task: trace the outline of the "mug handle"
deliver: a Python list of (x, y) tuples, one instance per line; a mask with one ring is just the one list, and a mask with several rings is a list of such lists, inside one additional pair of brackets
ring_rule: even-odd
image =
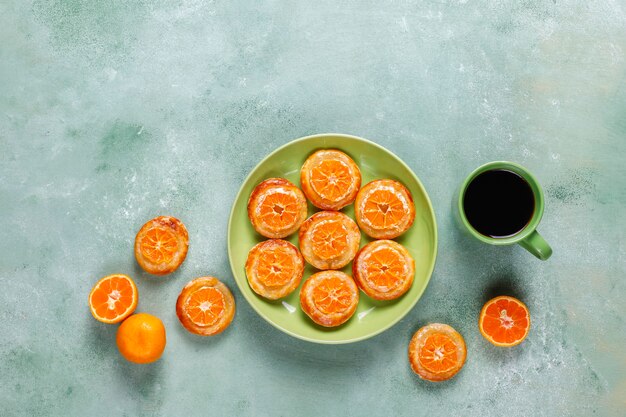
[(552, 249), (549, 245), (539, 233), (535, 229), (532, 233), (522, 240), (517, 243), (521, 246), (535, 256), (541, 260), (547, 260), (552, 254)]

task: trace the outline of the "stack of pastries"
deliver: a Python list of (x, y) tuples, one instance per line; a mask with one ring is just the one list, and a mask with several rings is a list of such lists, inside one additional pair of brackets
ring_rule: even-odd
[[(415, 216), (415, 207), (409, 190), (400, 182), (388, 179), (374, 180), (361, 188), (361, 173), (356, 163), (345, 153), (334, 149), (322, 149), (311, 154), (302, 166), (300, 174), (301, 189), (284, 178), (269, 178), (257, 185), (251, 194), (248, 203), (248, 215), (255, 230), (268, 239), (257, 244), (250, 250), (246, 264), (246, 274), (251, 289), (260, 296), (274, 301), (290, 294), (300, 286), (306, 262), (320, 271), (310, 276), (300, 288), (300, 302), (302, 310), (316, 323), (325, 327), (339, 326), (351, 318), (357, 308), (360, 288), (367, 296), (377, 300), (391, 300), (399, 298), (411, 288), (415, 271), (414, 259), (402, 245), (392, 240), (405, 232), (412, 226)], [(353, 203), (356, 222), (339, 210)], [(298, 231), (299, 248), (283, 239)], [(361, 231), (375, 240), (360, 248)], [(307, 218), (307, 200), (320, 210)], [(352, 262), (352, 277), (339, 270)]]

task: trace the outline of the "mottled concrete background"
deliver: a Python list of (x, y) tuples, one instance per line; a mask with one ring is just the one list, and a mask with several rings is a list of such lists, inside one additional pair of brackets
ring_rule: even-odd
[[(626, 4), (622, 1), (469, 1), (187, 1), (5, 0), (0, 3), (0, 407), (1, 416), (362, 416), (367, 415), (626, 416), (626, 269)], [(257, 316), (241, 296), (231, 276), (226, 251), (226, 224), (234, 195), (248, 171), (271, 150), (297, 137), (329, 131), (355, 134), (376, 141), (404, 159), (422, 179), (432, 199), (440, 227), (439, 259), (431, 282), (421, 301), (403, 321), (378, 337), (352, 345), (320, 347), (280, 333)], [(513, 160), (527, 166), (540, 179), (546, 194), (546, 210), (540, 230), (554, 248), (554, 256), (543, 264), (518, 247), (494, 248), (471, 241), (452, 227), (451, 202), (454, 187), (477, 165), (495, 159)], [(123, 362), (114, 344), (116, 328), (93, 321), (85, 304), (90, 287), (101, 275), (128, 272), (137, 282), (141, 298), (138, 310), (161, 316), (169, 334), (164, 358), (154, 365), (138, 366)], [(221, 336), (205, 339), (189, 335), (178, 323), (173, 305), (180, 289), (190, 279), (207, 273), (221, 277), (233, 290), (239, 306), (233, 326)], [(437, 385), (422, 382), (412, 374), (405, 357), (409, 338), (418, 327), (433, 320), (451, 324), (465, 336), (469, 351), (467, 365), (453, 381)], [(177, 216), (188, 226), (192, 246), (181, 270), (165, 278), (152, 278), (139, 270), (132, 256), (133, 235), (146, 220), (161, 213)], [(527, 302), (534, 322), (528, 340), (510, 351), (487, 345), (476, 328), (478, 309), (489, 296), (503, 293), (515, 295)]]

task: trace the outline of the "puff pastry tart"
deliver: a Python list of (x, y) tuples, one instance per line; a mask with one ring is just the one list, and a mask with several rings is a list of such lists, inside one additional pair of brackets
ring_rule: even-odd
[(357, 254), (353, 263), (353, 276), (358, 286), (369, 296), (377, 300), (390, 300), (398, 298), (409, 290), (413, 282), (415, 271), (414, 261), (407, 249), (397, 242), (390, 240), (376, 240), (364, 246)]
[(186, 228), (182, 222), (174, 217), (166, 216), (159, 216), (145, 223), (139, 231), (136, 236), (134, 248), (134, 254), (139, 265), (148, 273), (158, 275), (164, 275), (172, 272), (178, 268), (186, 258), (188, 247), (188, 233)]
[(434, 382), (438, 382), (447, 380), (451, 378), (459, 372), (463, 366), (466, 358), (466, 346), (463, 337), (453, 328), (447, 324), (433, 323), (421, 328), (416, 332), (410, 341), (408, 355), (410, 364), (413, 371), (423, 379)]
[(260, 234), (269, 238), (284, 238), (296, 232), (307, 217), (307, 201), (302, 191), (288, 180), (281, 178), (269, 178), (257, 185), (251, 194), (248, 203), (248, 215), (255, 230)]
[(299, 250), (290, 242), (280, 239), (270, 239), (257, 244), (249, 252), (246, 264), (246, 273), (249, 284), (253, 291), (266, 298), (274, 300), (284, 297), (294, 291), (300, 285), (304, 270), (304, 260)]
[(372, 181), (363, 187), (357, 195), (355, 203), (355, 217), (361, 229), (369, 236), (376, 239), (392, 239), (399, 236), (408, 230), (413, 223), (415, 216), (415, 209), (412, 197), (409, 191), (404, 185), (397, 181), (384, 179)]
[(212, 336), (225, 330), (232, 322), (235, 312), (235, 301), (227, 286), (214, 277), (208, 276), (192, 280), (182, 290), (177, 300), (176, 307), (176, 313), (183, 327), (192, 333), (203, 336)]
[(346, 322), (354, 313), (358, 305), (359, 295), (358, 289), (352, 278), (348, 275), (340, 271), (323, 271), (314, 274), (305, 281), (300, 293), (300, 301), (302, 310), (316, 323), (325, 327), (333, 327), (338, 326)]
[(360, 239), (360, 231), (356, 223), (349, 217), (341, 212), (333, 211), (321, 211), (311, 216), (303, 223), (299, 233), (299, 241), (300, 249), (306, 261), (318, 269), (339, 269), (351, 262), (359, 249)]
[(314, 206), (324, 210), (339, 210), (353, 202), (361, 185), (361, 176), (359, 168), (351, 158), (341, 151), (329, 149), (330, 150), (319, 150), (308, 157), (301, 169), (301, 182), (304, 193)]

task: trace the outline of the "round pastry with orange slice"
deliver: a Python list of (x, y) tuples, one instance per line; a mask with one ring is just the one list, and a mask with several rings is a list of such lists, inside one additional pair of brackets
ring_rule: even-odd
[(299, 286), (304, 272), (304, 260), (299, 250), (290, 242), (280, 239), (270, 239), (257, 244), (249, 252), (246, 264), (246, 275), (250, 286), (254, 292), (266, 298), (274, 300), (287, 296)]
[(89, 295), (89, 302), (90, 310), (94, 318), (99, 321), (110, 324), (120, 322), (133, 313), (137, 306), (138, 300), (138, 293), (136, 285), (129, 276), (121, 274), (113, 274), (100, 279), (94, 286)]
[(136, 259), (139, 264), (146, 272), (156, 275), (164, 275), (175, 271), (182, 263), (186, 257), (188, 249), (188, 233), (186, 228), (182, 222), (174, 217), (166, 216), (160, 216), (151, 220), (144, 224), (137, 234), (135, 241), (134, 251)]
[(304, 193), (314, 206), (324, 210), (339, 210), (353, 202), (361, 185), (361, 175), (358, 166), (347, 154), (338, 150), (330, 149), (324, 149), (311, 154), (307, 159), (301, 169), (301, 182)]
[(401, 235), (409, 229), (414, 222), (415, 214), (415, 206), (410, 191), (398, 181), (385, 179), (371, 181), (361, 189), (357, 195), (355, 203), (355, 217), (361, 229), (369, 236), (376, 239), (392, 239)]
[(527, 337), (530, 327), (530, 315), (527, 306), (516, 298), (508, 296), (499, 296), (492, 299), (485, 304), (481, 310), (479, 318), (479, 329), (482, 335), (491, 343), (497, 346), (504, 347), (511, 347), (519, 344)]
[(329, 270), (316, 273), (307, 279), (303, 285), (300, 294), (300, 301), (302, 310), (316, 323), (325, 327), (333, 327), (341, 325), (351, 318), (356, 310), (359, 299), (359, 294), (357, 286), (350, 276), (340, 271)]
[(299, 233), (299, 241), (300, 249), (306, 261), (318, 269), (339, 269), (351, 262), (359, 249), (360, 239), (360, 231), (356, 223), (349, 217), (343, 213), (336, 211), (321, 211), (311, 216), (303, 223)]
[(215, 277), (207, 276), (192, 280), (182, 290), (177, 300), (176, 307), (176, 313), (181, 323), (189, 332), (203, 336), (212, 336), (225, 330), (232, 322), (235, 312), (235, 301), (228, 287)]
[(269, 178), (257, 185), (249, 197), (247, 209), (249, 218), (255, 230), (260, 234), (269, 238), (283, 238), (295, 233), (307, 217), (307, 201), (302, 191), (288, 180), (281, 178)]
[(410, 364), (414, 372), (423, 379), (434, 382), (438, 382), (448, 380), (458, 373), (463, 366), (466, 358), (466, 346), (463, 338), (457, 331), (447, 324), (434, 323), (425, 326), (421, 328), (415, 333), (410, 342), (408, 355)]
[(364, 246), (357, 254), (353, 263), (353, 276), (358, 286), (369, 296), (377, 300), (390, 300), (398, 298), (409, 290), (413, 282), (415, 271), (415, 262), (405, 247), (393, 240), (376, 240)]

